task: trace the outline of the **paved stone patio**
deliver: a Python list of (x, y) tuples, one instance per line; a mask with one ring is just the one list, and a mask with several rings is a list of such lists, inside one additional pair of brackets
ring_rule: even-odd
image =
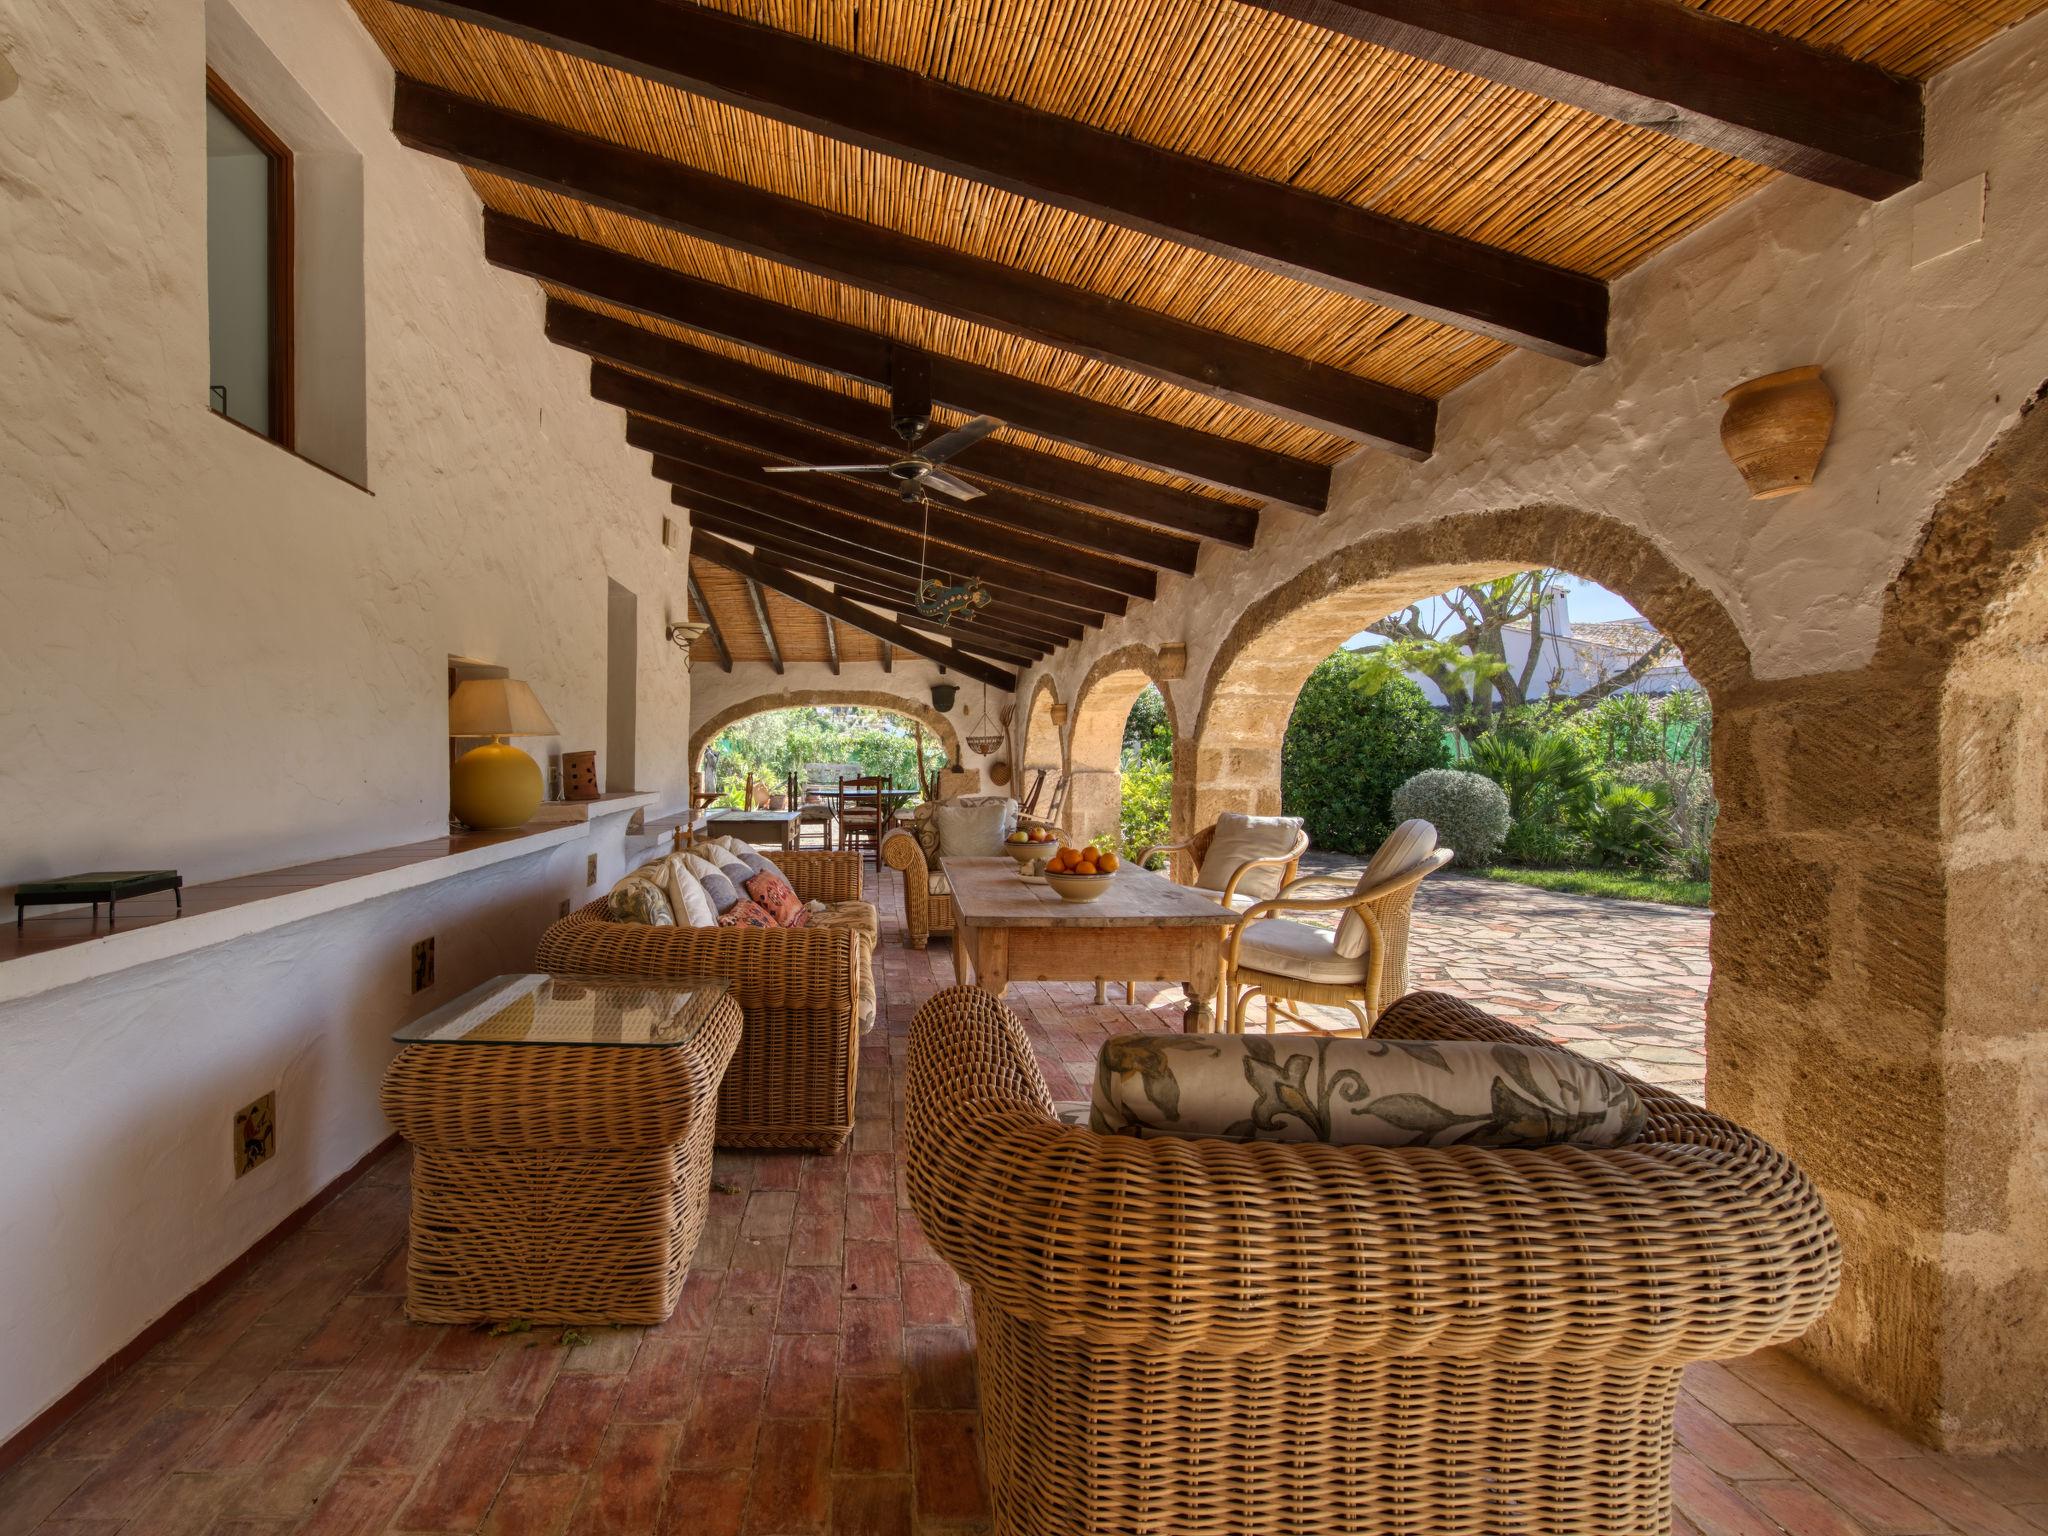
[[(908, 1022), (920, 1000), (952, 980), (948, 945), (916, 953), (901, 946), (900, 901), (885, 892), (879, 975), (884, 1021), (862, 1047), (857, 1130), (843, 1155), (720, 1155), (709, 1221), (679, 1309), (660, 1327), (512, 1333), (408, 1325), (403, 1318), (408, 1159), (395, 1151), (110, 1387), (0, 1483), (0, 1536), (374, 1536), (387, 1532), (540, 1536), (962, 1536), (987, 1529), (978, 1455), (972, 1326), (965, 1292), (924, 1239), (904, 1197), (897, 1143)], [(2048, 1458), (1932, 1456), (1836, 1395), (1785, 1354), (1689, 1369), (1678, 1407), (1673, 1536), (1858, 1536), (1868, 1532), (2019, 1536), (2048, 1531)], [(1429, 893), (1430, 964), (1484, 1003), (1498, 990), (1556, 1032), (1564, 1013), (1623, 999), (1648, 1035), (1705, 983), (1685, 968), (1704, 941), (1704, 920), (1641, 912), (1450, 879)], [(1095, 1006), (1086, 986), (1022, 985), (1011, 991), (1056, 1097), (1081, 1097), (1106, 1034), (1165, 1023), (1177, 993), (1145, 985), (1137, 1002)], [(1692, 934), (1690, 952), (1654, 934)], [(1590, 954), (1598, 981), (1574, 970)]]

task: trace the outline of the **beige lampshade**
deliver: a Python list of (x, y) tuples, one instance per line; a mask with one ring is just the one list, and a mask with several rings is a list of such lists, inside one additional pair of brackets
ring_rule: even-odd
[(449, 701), (449, 734), (453, 737), (514, 735), (541, 736), (558, 734), (555, 726), (527, 684), (513, 679), (469, 679), (460, 683)]

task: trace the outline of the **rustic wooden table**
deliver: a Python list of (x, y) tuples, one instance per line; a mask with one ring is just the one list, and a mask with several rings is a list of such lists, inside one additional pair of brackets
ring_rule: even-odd
[(1191, 996), (1183, 1027), (1190, 1033), (1211, 1026), (1210, 1000), (1219, 989), (1223, 938), (1237, 915), (1208, 896), (1145, 870), (1126, 867), (1105, 895), (1086, 904), (1064, 901), (1042, 881), (1027, 881), (1007, 855), (991, 858), (945, 858), (940, 862), (951, 888), (956, 915), (954, 966), (958, 981), (972, 980), (1000, 996), (1010, 981), (1161, 980), (1185, 983)]

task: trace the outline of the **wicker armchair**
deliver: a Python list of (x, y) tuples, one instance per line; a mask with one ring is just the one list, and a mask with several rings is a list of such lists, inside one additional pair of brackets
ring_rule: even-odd
[[(543, 971), (640, 976), (657, 979), (727, 979), (746, 1022), (719, 1091), (717, 1143), (723, 1146), (838, 1151), (853, 1127), (858, 1054), (859, 969), (863, 940), (851, 927), (763, 928), (658, 927), (610, 921), (602, 899), (552, 924), (540, 940), (535, 963)], [(856, 852), (775, 852), (773, 859), (803, 899), (842, 903), (860, 900), (862, 859)]]
[[(1301, 855), (1308, 851), (1310, 840), (1302, 830), (1284, 855), (1249, 860), (1242, 864), (1217, 895), (1226, 905), (1239, 906), (1250, 905), (1249, 898), (1240, 896), (1239, 888), (1258, 871), (1275, 870), (1279, 886), (1297, 880)], [(1137, 864), (1148, 869), (1156, 854), (1185, 855), (1185, 861), (1175, 857), (1169, 866), (1172, 876), (1183, 884), (1198, 879), (1217, 832), (1217, 823), (1212, 822), (1189, 838), (1151, 846), (1138, 853)]]
[[(938, 867), (936, 832), (920, 814), (909, 829), (895, 827), (882, 838), (879, 857), (888, 867), (900, 871), (903, 877), (906, 942), (912, 949), (925, 949), (932, 935), (950, 936), (955, 930), (955, 915), (949, 889)], [(1024, 829), (1044, 828), (1063, 840), (1069, 835), (1054, 823), (1022, 814), (1017, 824)]]
[[(1746, 1131), (1656, 1087), (1632, 1081), (1650, 1113), (1641, 1139), (1615, 1149), (1445, 1150), (1109, 1137), (1058, 1122), (1022, 1027), (989, 993), (957, 986), (931, 998), (911, 1025), (905, 1120), (909, 1196), (926, 1236), (972, 1288), (987, 1477), (999, 1536), (1154, 1531), (1186, 1536), (1262, 1531), (1387, 1536), (1476, 1536), (1507, 1531), (1622, 1536), (1668, 1532), (1674, 1405), (1683, 1366), (1796, 1338), (1822, 1314), (1839, 1285), (1839, 1249), (1822, 1201), (1794, 1164)], [(1543, 1042), (1449, 997), (1423, 993), (1400, 1000), (1378, 1023), (1381, 1037)]]

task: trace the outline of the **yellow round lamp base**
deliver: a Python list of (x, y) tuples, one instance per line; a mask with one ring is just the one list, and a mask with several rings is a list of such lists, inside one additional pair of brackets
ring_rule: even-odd
[(529, 755), (505, 743), (495, 742), (472, 749), (454, 763), (451, 778), (451, 809), (455, 817), (471, 829), (488, 830), (521, 826), (535, 815), (543, 799), (543, 782), (539, 767)]

